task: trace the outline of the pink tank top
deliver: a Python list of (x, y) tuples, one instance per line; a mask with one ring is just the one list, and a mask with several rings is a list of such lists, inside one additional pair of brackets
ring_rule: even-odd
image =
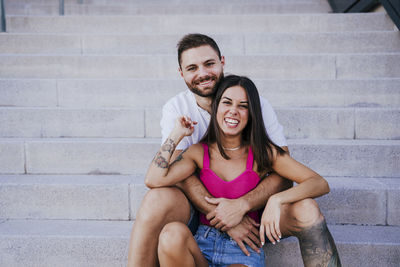
[[(202, 143), (204, 150), (203, 164), (203, 168), (200, 172), (199, 177), (200, 179), (211, 195), (217, 198), (222, 198), (235, 199), (240, 197), (244, 195), (250, 191), (255, 188), (260, 181), (260, 178), (257, 173), (253, 169), (253, 155), (251, 147), (249, 147), (248, 156), (246, 166), (246, 170), (232, 181), (225, 181), (215, 174), (216, 173), (209, 168), (210, 164), (210, 160), (209, 156), (208, 145)], [(260, 222), (260, 216), (258, 211), (254, 211), (246, 214), (258, 223)], [(206, 219), (206, 215), (200, 214), (200, 224), (210, 225), (209, 221)]]

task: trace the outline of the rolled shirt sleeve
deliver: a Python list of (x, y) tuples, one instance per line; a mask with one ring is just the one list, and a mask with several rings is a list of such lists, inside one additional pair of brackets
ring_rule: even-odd
[(267, 133), (270, 139), (277, 145), (281, 147), (283, 146), (287, 146), (287, 142), (283, 132), (283, 127), (278, 121), (276, 114), (268, 100), (262, 97), (260, 97), (261, 102), (262, 114)]

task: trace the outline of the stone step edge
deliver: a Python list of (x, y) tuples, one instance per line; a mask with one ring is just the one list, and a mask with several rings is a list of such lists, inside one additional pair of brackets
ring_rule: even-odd
[[(24, 238), (39, 237), (46, 238), (50, 237), (69, 238), (80, 238), (84, 237), (89, 238), (122, 238), (128, 240), (133, 221), (100, 221), (56, 220), (5, 220), (0, 222), (0, 235), (3, 239), (5, 237)], [(372, 244), (400, 246), (400, 227), (396, 226), (373, 226), (339, 225), (332, 225), (328, 224), (336, 243), (359, 244)], [(293, 242), (296, 238), (287, 238), (285, 242)]]

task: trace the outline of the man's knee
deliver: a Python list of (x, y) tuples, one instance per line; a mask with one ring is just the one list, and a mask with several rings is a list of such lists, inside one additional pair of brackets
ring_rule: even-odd
[(160, 234), (159, 239), (159, 249), (165, 253), (180, 251), (183, 248), (187, 246), (188, 237), (191, 233), (187, 226), (182, 223), (176, 222), (172, 222), (164, 226)]
[(291, 208), (292, 212), (292, 216), (294, 217), (296, 221), (299, 225), (297, 226), (306, 227), (311, 226), (323, 220), (324, 219), (320, 211), (319, 207), (317, 203), (314, 199), (308, 198), (294, 203), (293, 204)]

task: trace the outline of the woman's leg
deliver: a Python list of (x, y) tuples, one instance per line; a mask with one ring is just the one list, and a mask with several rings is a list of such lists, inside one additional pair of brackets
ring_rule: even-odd
[(166, 225), (162, 230), (159, 237), (158, 250), (158, 255), (161, 267), (171, 267), (180, 266), (197, 267), (195, 266), (204, 267), (208, 267), (208, 263), (202, 254), (190, 230), (185, 224), (177, 222), (173, 222)]
[(324, 218), (319, 209), (318, 205), (314, 199), (305, 199), (296, 203), (288, 204), (283, 206), (281, 212), (280, 227), (281, 231), (284, 236), (296, 236), (299, 240), (301, 252), (304, 264), (306, 267), (315, 266), (327, 266), (332, 267), (341, 266), (339, 256), (333, 239), (328, 229)]
[(157, 254), (158, 236), (165, 225), (171, 222), (176, 221), (187, 223), (190, 217), (190, 204), (183, 192), (177, 188), (171, 187), (152, 189), (148, 191), (143, 199), (139, 210), (136, 216), (136, 220), (132, 228), (128, 258), (128, 267), (141, 267), (143, 266), (150, 267), (158, 265)]

